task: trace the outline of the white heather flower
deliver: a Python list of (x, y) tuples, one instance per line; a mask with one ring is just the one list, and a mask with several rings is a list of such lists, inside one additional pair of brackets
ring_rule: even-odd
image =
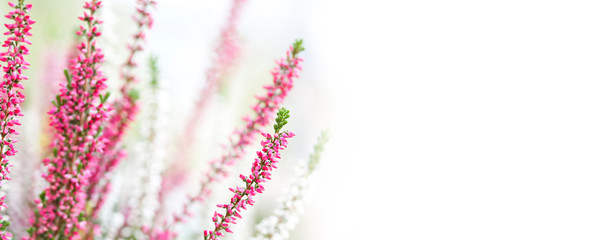
[(297, 175), (291, 182), (285, 194), (278, 199), (278, 208), (274, 210), (272, 215), (265, 218), (256, 226), (256, 233), (252, 240), (263, 240), (288, 239), (290, 234), (289, 233), (296, 225), (299, 221), (299, 216), (303, 211), (303, 202), (306, 198), (309, 187), (310, 176), (314, 171), (310, 171), (308, 161), (300, 161), (300, 163), (297, 167)]
[(122, 171), (113, 178), (118, 179), (130, 179), (121, 183), (119, 191), (113, 191), (121, 198), (116, 201), (119, 206), (127, 206), (116, 210), (114, 205), (106, 204), (105, 209), (109, 211), (109, 216), (104, 215), (103, 219), (113, 219), (108, 224), (102, 224), (106, 233), (106, 239), (114, 239), (119, 233), (121, 237), (136, 237), (136, 239), (143, 239), (142, 227), (152, 226), (154, 215), (159, 206), (157, 198), (161, 182), (161, 173), (164, 168), (163, 162), (167, 154), (165, 147), (168, 141), (167, 131), (168, 121), (166, 113), (169, 109), (169, 98), (163, 81), (158, 78), (157, 67), (152, 67), (152, 80), (145, 83), (150, 86), (141, 89), (140, 97), (142, 98), (140, 116), (138, 123), (138, 139), (129, 150), (129, 160), (124, 162), (125, 166), (120, 170)]
[(141, 107), (141, 117), (139, 129), (139, 133), (141, 140), (134, 144), (134, 153), (129, 161), (129, 169), (136, 169), (136, 171), (127, 171), (126, 174), (134, 174), (135, 176), (129, 179), (133, 179), (126, 188), (124, 194), (127, 198), (127, 206), (128, 218), (123, 226), (124, 229), (130, 229), (128, 236), (121, 232), (122, 237), (136, 236), (138, 239), (144, 235), (140, 230), (144, 227), (149, 227), (153, 225), (154, 216), (157, 210), (160, 206), (158, 200), (158, 195), (161, 185), (161, 173), (164, 168), (163, 162), (167, 155), (165, 147), (168, 143), (167, 129), (168, 121), (166, 112), (169, 112), (168, 95), (162, 81), (158, 77), (156, 61), (155, 58), (152, 62), (152, 81), (147, 84), (151, 86), (142, 90), (141, 95), (143, 99)]
[[(167, 155), (165, 146), (168, 144), (168, 138), (166, 130), (168, 125), (169, 96), (163, 85), (164, 81), (161, 81), (156, 70), (152, 70), (152, 85), (151, 90), (145, 93), (149, 95), (148, 105), (142, 110), (145, 115), (145, 122), (149, 124), (146, 130), (142, 129), (144, 136), (148, 141), (143, 142), (145, 155), (139, 155), (147, 157), (141, 159), (140, 164), (142, 176), (141, 177), (141, 190), (140, 201), (133, 206), (133, 214), (137, 219), (141, 226), (152, 226), (154, 215), (159, 206), (157, 197), (161, 187), (161, 173), (164, 168), (163, 162)], [(158, 69), (155, 65), (155, 59), (153, 62), (153, 69)]]

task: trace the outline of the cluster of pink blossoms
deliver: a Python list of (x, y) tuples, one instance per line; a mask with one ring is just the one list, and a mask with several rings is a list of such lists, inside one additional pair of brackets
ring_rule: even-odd
[[(32, 36), (30, 32), (31, 26), (36, 21), (31, 20), (28, 14), (32, 6), (31, 4), (24, 4), (24, 0), (15, 3), (9, 2), (9, 6), (13, 8), (5, 17), (13, 21), (5, 25), (8, 31), (3, 34), (9, 36), (1, 46), (8, 49), (4, 52), (0, 53), (0, 61), (7, 64), (3, 66), (4, 76), (0, 86), (2, 98), (0, 102), (0, 187), (6, 180), (10, 180), (9, 174), (10, 172), (9, 156), (13, 156), (17, 153), (13, 144), (17, 141), (10, 136), (19, 134), (13, 127), (21, 125), (17, 117), (23, 116), (20, 105), (26, 98), (22, 92), (24, 88), (20, 81), (29, 79), (22, 72), (22, 70), (28, 69), (29, 63), (25, 61), (24, 56), (29, 54), (29, 50), (25, 44), (31, 44), (27, 37)], [(4, 217), (0, 215), (0, 238), (4, 240), (12, 237), (12, 233), (4, 232), (9, 223)], [(0, 208), (6, 208), (5, 199), (5, 195), (0, 198)]]
[(53, 108), (49, 113), (51, 117), (51, 125), (56, 132), (53, 143), (53, 158), (43, 160), (49, 171), (43, 177), (50, 184), (36, 201), (38, 209), (33, 220), (33, 228), (30, 232), (30, 239), (71, 239), (78, 238), (79, 233), (85, 224), (81, 216), (84, 211), (86, 195), (85, 189), (88, 184), (91, 173), (90, 167), (96, 159), (95, 155), (101, 152), (107, 141), (102, 134), (101, 126), (107, 119), (106, 101), (109, 95), (101, 92), (107, 88), (105, 76), (98, 68), (104, 57), (100, 48), (96, 47), (95, 39), (101, 35), (97, 26), (102, 22), (95, 18), (95, 13), (101, 8), (102, 4), (100, 0), (92, 0), (84, 4), (85, 14), (79, 17), (85, 24), (77, 31), (78, 35), (84, 36), (85, 40), (78, 46), (79, 54), (71, 63), (69, 74), (66, 70), (67, 83), (61, 85), (61, 89)]
[[(97, 47), (96, 40), (101, 34), (99, 26), (103, 22), (94, 16), (102, 6), (102, 0), (87, 0), (84, 4), (84, 15), (78, 18), (84, 23), (76, 33), (85, 40), (75, 47), (77, 53), (70, 62), (69, 70), (65, 70), (66, 83), (59, 83), (60, 88), (50, 111), (50, 125), (53, 129), (52, 157), (42, 160), (48, 171), (42, 176), (48, 185), (35, 201), (36, 208), (32, 218), (28, 236), (22, 239), (94, 239), (98, 232), (96, 215), (111, 187), (108, 176), (125, 156), (125, 152), (118, 149), (126, 130), (138, 112), (137, 100), (138, 95), (132, 85), (136, 81), (133, 69), (137, 66), (134, 60), (135, 54), (143, 50), (141, 43), (145, 38), (145, 31), (151, 29), (153, 22), (149, 9), (156, 4), (156, 0), (137, 0), (138, 5), (136, 18), (138, 29), (129, 48), (130, 52), (121, 74), (125, 82), (120, 90), (122, 96), (110, 105), (105, 76), (99, 67), (104, 60), (102, 50)], [(254, 141), (256, 134), (260, 133), (264, 138), (261, 142), (262, 150), (258, 151), (249, 176), (239, 175), (245, 185), (229, 189), (234, 194), (229, 203), (216, 205), (225, 211), (213, 215), (214, 228), (204, 231), (204, 240), (217, 239), (230, 231), (230, 224), (236, 224), (241, 212), (254, 204), (253, 197), (265, 191), (263, 183), (271, 179), (271, 174), (281, 158), (280, 152), (288, 146), (288, 140), (295, 135), (288, 131), (280, 131), (289, 117), (288, 109), (278, 109), (292, 88), (294, 79), (299, 77), (301, 59), (297, 55), (304, 50), (301, 41), (296, 41), (287, 52), (286, 57), (277, 61), (278, 66), (272, 71), (273, 84), (265, 86), (266, 94), (257, 97), (258, 103), (252, 107), (255, 113), (254, 118), (245, 118), (246, 127), (234, 133), (235, 140), (220, 159), (211, 162), (211, 168), (204, 176), (199, 194), (190, 198), (183, 208), (183, 213), (174, 215), (171, 224), (181, 221), (195, 201), (204, 201), (210, 193), (209, 185), (228, 175), (228, 167), (243, 156), (246, 147)], [(27, 38), (34, 23), (27, 14), (32, 6), (22, 0), (8, 5), (13, 8), (6, 17), (14, 22), (6, 24), (8, 38), (2, 46), (8, 49), (0, 54), (0, 61), (6, 64), (3, 68), (5, 75), (0, 84), (0, 187), (5, 180), (10, 180), (8, 157), (16, 155), (13, 135), (17, 135), (16, 126), (21, 125), (17, 117), (23, 116), (20, 105), (24, 100), (22, 80), (29, 79), (21, 73), (30, 66), (23, 58), (30, 52), (25, 44), (32, 44)], [(227, 27), (223, 30), (215, 64), (207, 73), (209, 84), (203, 91), (204, 97), (197, 103), (200, 116), (211, 92), (216, 88), (227, 69), (234, 63), (239, 49), (235, 41), (235, 23), (242, 4), (247, 0), (234, 0)], [(145, 234), (152, 239), (172, 239), (177, 236), (167, 228), (159, 230), (140, 226)], [(0, 215), (0, 240), (12, 239), (12, 233), (6, 232), (9, 222)], [(270, 123), (270, 118), (277, 112), (274, 134), (262, 133), (260, 129)], [(3, 195), (0, 199), (0, 212), (6, 208)]]
[[(260, 128), (269, 124), (271, 116), (277, 111), (292, 88), (294, 79), (299, 77), (298, 73), (301, 69), (300, 63), (304, 60), (297, 55), (305, 49), (302, 46), (302, 41), (298, 39), (289, 49), (286, 54), (286, 58), (281, 59), (276, 62), (278, 66), (271, 72), (273, 79), (273, 84), (265, 86), (266, 92), (265, 96), (257, 96), (258, 102), (252, 108), (255, 113), (254, 118), (245, 117), (246, 125), (244, 129), (234, 132), (236, 141), (232, 141), (230, 146), (226, 149), (227, 152), (219, 159), (211, 162), (211, 169), (204, 175), (199, 192), (194, 196), (190, 197), (183, 207), (181, 213), (173, 214), (173, 223), (182, 222), (186, 216), (190, 215), (190, 210), (195, 202), (204, 202), (211, 193), (210, 189), (210, 185), (215, 182), (228, 175), (228, 171), (227, 167), (232, 165), (244, 155), (245, 147), (251, 144), (254, 139), (256, 134), (260, 133)], [(169, 228), (170, 224), (164, 227)]]
[(291, 132), (280, 132), (280, 130), (287, 122), (289, 115), (289, 111), (282, 108), (278, 113), (278, 117), (274, 126), (275, 132), (273, 135), (268, 133), (261, 133), (265, 139), (261, 143), (263, 149), (257, 152), (257, 157), (252, 165), (251, 172), (249, 176), (240, 175), (241, 180), (245, 183), (245, 187), (228, 188), (234, 194), (228, 204), (218, 204), (217, 207), (225, 209), (224, 213), (215, 212), (212, 218), (214, 225), (214, 230), (204, 230), (204, 240), (215, 240), (224, 235), (223, 231), (232, 233), (229, 227), (230, 224), (236, 224), (237, 218), (242, 218), (240, 213), (242, 209), (246, 210), (247, 205), (252, 206), (254, 203), (253, 197), (257, 194), (261, 193), (265, 190), (263, 183), (271, 179), (271, 171), (277, 168), (277, 164), (280, 158), (280, 151), (286, 148), (288, 143), (287, 139), (295, 135)]
[(87, 191), (88, 201), (93, 201), (93, 208), (92, 217), (94, 217), (103, 205), (107, 193), (112, 189), (108, 179), (102, 182), (103, 178), (107, 178), (109, 173), (113, 171), (122, 159), (126, 158), (126, 152), (119, 147), (123, 137), (131, 122), (133, 122), (138, 112), (139, 108), (137, 102), (138, 95), (132, 86), (136, 81), (134, 70), (138, 64), (134, 61), (135, 55), (143, 50), (142, 42), (145, 40), (146, 32), (153, 27), (153, 19), (149, 9), (156, 5), (156, 0), (137, 0), (137, 11), (134, 17), (137, 25), (137, 30), (133, 37), (133, 42), (128, 46), (129, 54), (125, 63), (122, 69), (121, 77), (124, 81), (121, 87), (121, 97), (112, 103), (114, 110), (110, 115), (109, 123), (103, 134), (108, 141), (103, 150), (104, 154), (99, 157), (98, 164), (92, 168), (91, 184)]

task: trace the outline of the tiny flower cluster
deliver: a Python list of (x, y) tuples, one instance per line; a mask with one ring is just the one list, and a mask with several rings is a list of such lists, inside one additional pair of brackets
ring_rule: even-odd
[(249, 176), (240, 175), (241, 180), (245, 183), (245, 187), (228, 188), (234, 194), (228, 204), (218, 204), (217, 207), (225, 209), (223, 214), (215, 211), (214, 215), (212, 219), (214, 223), (214, 230), (204, 230), (204, 240), (215, 240), (224, 235), (224, 232), (232, 232), (229, 227), (230, 224), (236, 224), (237, 218), (242, 218), (240, 212), (247, 209), (247, 205), (252, 206), (254, 203), (253, 197), (257, 194), (261, 193), (265, 190), (263, 183), (271, 179), (271, 171), (277, 168), (277, 164), (280, 158), (280, 151), (286, 148), (288, 143), (287, 139), (295, 135), (291, 132), (280, 132), (281, 128), (286, 124), (289, 116), (289, 111), (283, 108), (278, 113), (278, 117), (274, 126), (275, 130), (275, 134), (261, 133), (265, 139), (261, 143), (263, 149), (257, 152), (257, 157), (254, 162)]
[(50, 184), (40, 195), (40, 199), (36, 200), (37, 208), (33, 221), (33, 228), (29, 231), (31, 239), (73, 238), (78, 236), (85, 223), (81, 217), (85, 209), (85, 188), (89, 183), (90, 167), (96, 160), (94, 156), (102, 150), (106, 141), (102, 134), (101, 126), (107, 119), (106, 106), (107, 94), (101, 94), (107, 87), (105, 78), (99, 68), (104, 56), (100, 48), (96, 47), (95, 39), (101, 35), (97, 25), (102, 22), (93, 16), (102, 6), (101, 1), (92, 0), (84, 4), (85, 13), (79, 19), (85, 23), (76, 34), (86, 37), (84, 41), (78, 46), (79, 53), (77, 57), (72, 60), (71, 73), (66, 72), (67, 83), (61, 85), (61, 90), (54, 103), (54, 107), (49, 113), (51, 117), (51, 125), (56, 132), (53, 144), (53, 158), (43, 160), (49, 171), (43, 177)]
[[(27, 37), (32, 36), (30, 32), (31, 26), (35, 21), (31, 20), (28, 14), (32, 6), (31, 4), (24, 4), (24, 0), (15, 3), (9, 2), (9, 6), (14, 9), (4, 16), (13, 22), (5, 24), (8, 31), (3, 34), (10, 36), (2, 43), (2, 47), (8, 48), (5, 52), (0, 53), (0, 61), (7, 64), (3, 66), (4, 76), (2, 82), (0, 82), (0, 89), (2, 96), (0, 100), (0, 187), (5, 180), (10, 180), (9, 171), (10, 164), (8, 157), (16, 155), (16, 151), (13, 144), (17, 141), (10, 135), (18, 135), (15, 127), (21, 125), (17, 117), (23, 116), (20, 104), (24, 101), (25, 96), (22, 92), (24, 88), (20, 81), (29, 79), (22, 72), (22, 70), (28, 69), (29, 63), (25, 61), (24, 56), (29, 54), (29, 50), (26, 44), (31, 44)], [(0, 239), (7, 239), (13, 236), (10, 232), (4, 232), (9, 223), (5, 216), (0, 216)], [(5, 195), (0, 198), (0, 209), (6, 209)]]

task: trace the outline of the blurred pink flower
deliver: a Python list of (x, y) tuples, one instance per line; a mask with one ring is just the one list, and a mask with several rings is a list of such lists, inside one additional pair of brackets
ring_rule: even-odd
[[(188, 167), (187, 165), (190, 161), (193, 147), (196, 145), (195, 136), (204, 117), (204, 113), (210, 101), (221, 84), (226, 79), (226, 75), (236, 62), (240, 52), (240, 47), (237, 40), (237, 26), (240, 14), (246, 0), (233, 0), (226, 24), (222, 29), (219, 37), (217, 46), (214, 51), (214, 60), (212, 64), (205, 74), (206, 80), (204, 87), (200, 91), (196, 100), (193, 111), (188, 120), (184, 131), (179, 141), (180, 151), (177, 152), (176, 161), (172, 161), (168, 171), (164, 174), (161, 193), (165, 194), (171, 190), (179, 186), (185, 181)], [(164, 196), (160, 196), (160, 201), (163, 201)]]

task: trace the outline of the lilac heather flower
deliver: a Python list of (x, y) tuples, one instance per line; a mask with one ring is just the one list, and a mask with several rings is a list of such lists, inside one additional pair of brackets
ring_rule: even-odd
[[(236, 141), (232, 141), (225, 154), (219, 159), (212, 162), (210, 170), (204, 175), (199, 192), (194, 196), (189, 198), (183, 207), (183, 211), (173, 215), (173, 224), (183, 221), (188, 214), (189, 210), (195, 202), (204, 202), (210, 194), (210, 185), (215, 182), (228, 175), (227, 167), (234, 164), (236, 160), (240, 159), (244, 153), (244, 148), (252, 143), (255, 134), (260, 133), (260, 128), (269, 124), (270, 118), (278, 109), (292, 88), (294, 79), (299, 77), (298, 72), (301, 68), (300, 63), (304, 60), (297, 55), (304, 50), (302, 44), (302, 40), (297, 40), (289, 49), (286, 54), (286, 58), (275, 61), (278, 65), (272, 72), (273, 80), (273, 84), (264, 87), (266, 90), (266, 95), (257, 97), (258, 101), (252, 108), (255, 114), (253, 118), (248, 117), (244, 118), (246, 125), (243, 129), (234, 132)], [(163, 185), (162, 193), (167, 186)], [(164, 227), (169, 228), (172, 226), (168, 224)]]
[[(2, 46), (8, 49), (4, 52), (0, 53), (0, 61), (7, 64), (3, 66), (4, 76), (0, 86), (1, 91), (0, 108), (0, 148), (1, 152), (0, 157), (0, 186), (5, 180), (9, 180), (10, 166), (8, 156), (14, 156), (17, 152), (13, 145), (16, 141), (12, 136), (18, 134), (15, 129), (16, 126), (21, 125), (17, 117), (23, 116), (20, 105), (24, 100), (25, 96), (22, 92), (24, 88), (20, 81), (29, 79), (22, 72), (22, 70), (28, 69), (29, 63), (24, 59), (24, 55), (28, 55), (29, 51), (26, 45), (32, 43), (26, 38), (30, 36), (31, 25), (35, 23), (30, 17), (28, 13), (32, 6), (31, 4), (24, 4), (24, 0), (20, 0), (16, 3), (9, 3), (9, 6), (13, 8), (5, 17), (13, 21), (5, 25), (8, 31), (4, 34), (9, 36), (4, 42)], [(9, 223), (5, 217), (0, 215), (0, 239), (7, 239), (12, 237), (11, 233), (5, 231)], [(0, 198), (0, 208), (6, 208), (5, 199), (5, 195)]]
[(323, 132), (314, 148), (314, 150), (309, 159), (301, 161), (297, 169), (297, 173), (287, 188), (287, 192), (279, 200), (279, 205), (274, 211), (272, 215), (265, 218), (256, 226), (256, 233), (252, 240), (280, 240), (289, 238), (289, 232), (293, 230), (299, 219), (298, 218), (303, 211), (302, 206), (309, 190), (311, 179), (316, 169), (323, 147), (327, 140), (327, 133)]
[(273, 135), (268, 133), (261, 133), (265, 139), (261, 142), (263, 149), (257, 152), (257, 156), (251, 169), (251, 174), (247, 176), (241, 174), (240, 177), (244, 183), (244, 187), (228, 188), (234, 194), (229, 203), (225, 204), (218, 204), (217, 207), (225, 209), (223, 213), (215, 212), (212, 218), (214, 225), (213, 230), (204, 230), (204, 240), (215, 240), (222, 236), (227, 232), (233, 233), (230, 229), (230, 224), (236, 224), (237, 218), (242, 218), (240, 212), (247, 209), (247, 206), (252, 206), (254, 203), (253, 197), (265, 190), (263, 183), (271, 179), (271, 171), (277, 168), (277, 164), (280, 158), (280, 151), (286, 148), (288, 143), (287, 139), (295, 136), (291, 131), (280, 132), (281, 128), (286, 124), (290, 112), (282, 107), (278, 113), (274, 127), (275, 132)]
[(77, 34), (84, 36), (84, 41), (78, 46), (79, 54), (72, 62), (69, 74), (66, 69), (67, 82), (61, 85), (60, 93), (57, 97), (53, 108), (49, 113), (51, 117), (51, 126), (55, 129), (53, 157), (43, 161), (48, 170), (42, 177), (50, 184), (40, 195), (40, 199), (36, 201), (37, 209), (30, 232), (30, 239), (78, 238), (79, 234), (85, 223), (81, 217), (85, 207), (85, 187), (89, 184), (90, 172), (90, 167), (96, 159), (94, 155), (101, 152), (106, 141), (102, 133), (101, 125), (108, 117), (105, 103), (109, 94), (102, 94), (107, 87), (105, 78), (99, 68), (104, 56), (101, 49), (97, 47), (95, 39), (101, 35), (98, 25), (102, 22), (95, 17), (95, 13), (103, 6), (100, 0), (92, 0), (84, 3), (84, 14), (78, 18), (84, 22)]

